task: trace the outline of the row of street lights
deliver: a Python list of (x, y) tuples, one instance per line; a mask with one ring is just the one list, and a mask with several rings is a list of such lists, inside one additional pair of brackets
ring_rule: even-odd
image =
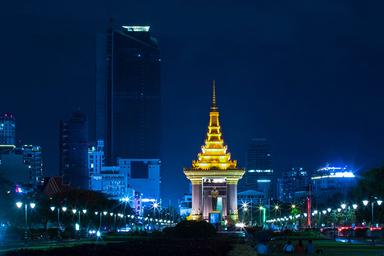
[[(371, 225), (374, 225), (374, 206), (376, 203), (379, 207), (380, 206), (382, 205), (383, 201), (374, 197), (372, 201), (367, 200), (363, 200), (362, 202), (365, 207), (370, 203), (371, 203)], [(302, 217), (307, 217), (307, 213), (302, 213), (304, 214), (298, 214), (294, 216), (288, 216), (290, 217), (284, 216), (285, 217), (271, 219), (267, 221), (268, 223), (281, 222), (287, 222)], [(326, 215), (326, 214), (331, 212), (333, 210), (330, 208), (328, 208), (321, 211), (315, 210), (310, 214), (313, 216), (318, 215), (319, 217), (319, 222), (321, 214)], [(337, 211), (339, 213), (347, 208), (350, 209), (346, 203), (341, 203), (339, 208), (337, 208), (333, 211)], [(359, 205), (355, 203), (351, 205), (353, 210), (357, 210), (358, 206)], [(292, 205), (292, 208), (294, 208), (294, 205)]]
[[(114, 217), (114, 228), (116, 231), (116, 218), (119, 217), (120, 219), (125, 218), (125, 222), (127, 222), (127, 219), (132, 221), (136, 219), (136, 220), (143, 221), (149, 223), (154, 223), (157, 225), (170, 225), (175, 223), (170, 220), (153, 218), (137, 216), (133, 215), (126, 215), (122, 213), (117, 213), (105, 211), (95, 211), (94, 214), (96, 216), (100, 216), (99, 229), (100, 230), (102, 226), (102, 216), (108, 216)], [(28, 232), (29, 228), (28, 223), (28, 208), (33, 209), (36, 207), (36, 203), (32, 202), (28, 203), (24, 203), (19, 201), (16, 203), (16, 207), (21, 208), (24, 204), (25, 224), (25, 242), (28, 243)], [(74, 207), (71, 211), (74, 215), (78, 214), (78, 223), (75, 223), (75, 230), (80, 232), (81, 226), (81, 213), (85, 215), (89, 212), (85, 209), (79, 210)], [(59, 207), (51, 206), (50, 208), (51, 212), (57, 211), (57, 220), (59, 229), (61, 229), (60, 212), (64, 213), (70, 210), (66, 206)], [(157, 203), (153, 205), (154, 212), (160, 207)]]

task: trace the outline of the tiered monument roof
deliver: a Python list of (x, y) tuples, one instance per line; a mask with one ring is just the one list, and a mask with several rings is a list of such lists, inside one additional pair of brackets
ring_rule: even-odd
[(196, 160), (192, 161), (192, 167), (184, 169), (184, 172), (188, 179), (194, 182), (200, 182), (203, 177), (218, 178), (225, 178), (228, 183), (237, 183), (244, 173), (244, 169), (238, 169), (236, 160), (231, 160), (231, 155), (228, 151), (223, 139), (220, 125), (218, 108), (216, 104), (216, 95), (215, 80), (213, 83), (212, 106), (211, 106), (209, 123), (205, 143), (201, 148), (201, 150)]
[(205, 140), (205, 144), (201, 147), (201, 151), (198, 155), (198, 159), (192, 162), (192, 168), (195, 169), (207, 170), (214, 169), (224, 170), (231, 169), (236, 169), (237, 162), (235, 160), (231, 160), (231, 154), (227, 151), (227, 147), (224, 143), (221, 130), (219, 119), (219, 114), (218, 109), (216, 103), (216, 98), (215, 81), (213, 81), (213, 86), (212, 103), (208, 128), (207, 135)]

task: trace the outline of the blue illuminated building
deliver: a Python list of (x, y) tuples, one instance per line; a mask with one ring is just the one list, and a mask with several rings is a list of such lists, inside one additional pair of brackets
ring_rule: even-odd
[(321, 168), (314, 172), (311, 177), (312, 189), (312, 196), (315, 200), (315, 203), (318, 205), (328, 204), (330, 202), (345, 200), (351, 188), (353, 188), (356, 184), (356, 179), (354, 171), (350, 168), (346, 167), (335, 167), (327, 165), (327, 166)]
[(98, 140), (97, 145), (93, 146), (88, 149), (88, 169), (90, 180), (90, 189), (104, 193), (112, 198), (126, 202), (128, 201), (132, 208), (135, 208), (137, 212), (142, 213), (142, 207), (148, 206), (149, 207), (156, 202), (160, 202), (160, 165), (161, 163), (159, 159), (137, 159), (119, 158), (117, 161), (117, 165), (111, 166), (106, 166), (104, 163), (104, 151), (103, 146), (104, 144), (102, 140)]

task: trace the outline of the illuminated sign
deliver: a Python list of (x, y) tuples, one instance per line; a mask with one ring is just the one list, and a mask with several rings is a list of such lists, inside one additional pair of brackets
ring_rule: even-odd
[(133, 32), (148, 32), (150, 28), (150, 26), (121, 26), (128, 31)]

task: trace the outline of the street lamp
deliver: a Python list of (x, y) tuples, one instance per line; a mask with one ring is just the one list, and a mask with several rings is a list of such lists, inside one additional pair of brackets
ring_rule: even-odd
[[(61, 229), (60, 218), (60, 207), (51, 206), (50, 209), (53, 213), (55, 210), (56, 208), (57, 210), (57, 218), (58, 228)], [(65, 212), (66, 210), (66, 207), (62, 207), (65, 208), (65, 210), (63, 209), (61, 209)]]
[(343, 210), (345, 209), (347, 205), (344, 203), (343, 203), (340, 205)]
[(327, 212), (330, 213), (331, 212), (331, 208), (327, 208)]
[(358, 206), (357, 204), (353, 204), (352, 207), (355, 211), (356, 210)]
[[(374, 225), (374, 208), (375, 200), (373, 200), (371, 202), (371, 225)], [(376, 202), (379, 207), (383, 202), (382, 200), (378, 199), (377, 198), (378, 197), (374, 197), (374, 199), (376, 199)], [(367, 206), (369, 202), (368, 200), (363, 200), (364, 207), (365, 206)]]
[(159, 204), (156, 202), (155, 201), (152, 205), (154, 217), (156, 217), (156, 211), (158, 207), (159, 209)]
[(65, 212), (67, 211), (67, 207), (63, 206), (65, 207), (62, 207), (62, 211)]
[[(25, 225), (25, 235), (24, 239), (26, 244), (28, 242), (28, 203), (24, 203), (24, 209)], [(23, 205), (23, 203), (19, 201), (20, 202), (16, 202), (16, 207), (20, 209)], [(30, 204), (29, 202), (29, 206), (32, 210), (33, 209), (36, 207), (36, 204), (32, 202)]]

